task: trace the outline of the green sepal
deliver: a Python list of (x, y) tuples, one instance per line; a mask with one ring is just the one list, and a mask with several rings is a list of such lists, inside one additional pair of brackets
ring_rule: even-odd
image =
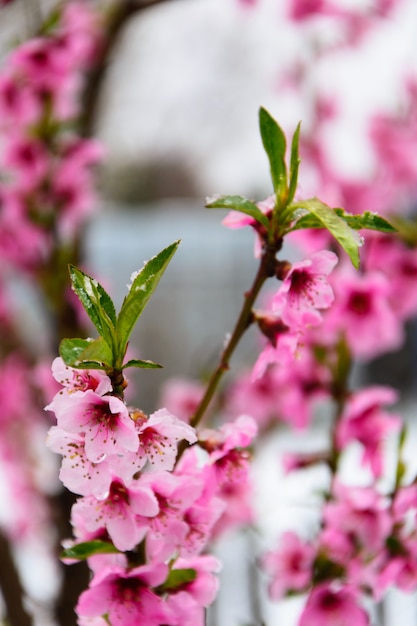
[(123, 365), (122, 369), (125, 369), (129, 367), (144, 368), (151, 368), (153, 369), (158, 368), (162, 368), (163, 366), (159, 364), (149, 360), (144, 360), (132, 359), (134, 360), (130, 360), (124, 364)]
[(271, 176), (276, 197), (278, 201), (283, 199), (287, 192), (287, 172), (285, 160), (286, 148), (286, 140), (285, 135), (281, 128), (272, 116), (262, 106), (259, 111), (259, 119), (260, 131), (264, 148), (269, 159)]
[(84, 542), (65, 549), (61, 553), (61, 558), (64, 558), (80, 560), (84, 560), (92, 556), (100, 554), (104, 554), (121, 553), (112, 543), (99, 540), (93, 540), (88, 542)]
[(222, 208), (236, 211), (248, 215), (268, 229), (269, 229), (270, 223), (268, 217), (260, 210), (256, 204), (241, 196), (235, 195), (231, 196), (219, 196), (208, 200), (206, 207), (211, 209), (214, 208)]
[(350, 258), (354, 267), (358, 269), (360, 264), (359, 253), (359, 248), (363, 243), (362, 239), (355, 230), (348, 225), (345, 220), (340, 217), (334, 209), (323, 203), (315, 197), (308, 200), (295, 202), (291, 207), (294, 215), (298, 209), (304, 209), (309, 214), (301, 216), (291, 228), (287, 232), (304, 228), (316, 228), (320, 227), (328, 230), (346, 252)]
[(183, 569), (171, 569), (165, 582), (158, 589), (158, 593), (172, 592), (191, 582), (195, 580), (197, 575), (196, 570), (192, 568), (185, 568)]
[(111, 349), (114, 344), (116, 317), (115, 309), (112, 301), (110, 297), (98, 281), (89, 276), (74, 266), (70, 265), (69, 270), (72, 283), (72, 287), (78, 296), (88, 315), (100, 334), (108, 344)]
[(172, 257), (180, 244), (179, 239), (167, 247), (145, 264), (135, 277), (133, 281), (128, 294), (125, 298), (118, 316), (116, 325), (117, 331), (118, 359), (122, 360), (126, 351), (128, 341), (133, 328), (138, 318), (143, 311)]
[(301, 122), (299, 122), (293, 136), (292, 141), (290, 163), (290, 179), (287, 202), (291, 203), (294, 197), (297, 188), (298, 178), (298, 174), (300, 161), (299, 154), (299, 142), (301, 126)]

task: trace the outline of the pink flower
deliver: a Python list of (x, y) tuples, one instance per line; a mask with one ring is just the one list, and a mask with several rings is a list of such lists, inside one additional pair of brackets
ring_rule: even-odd
[(160, 404), (168, 409), (168, 411), (177, 416), (183, 421), (188, 422), (196, 410), (204, 392), (204, 387), (200, 382), (187, 380), (178, 378), (171, 378), (164, 384)]
[(190, 545), (186, 537), (193, 531), (189, 523), (193, 520), (187, 516), (186, 511), (191, 508), (201, 495), (204, 485), (201, 474), (191, 475), (177, 475), (163, 471), (144, 475), (141, 483), (150, 487), (156, 498), (159, 506), (159, 511), (157, 515), (143, 522), (147, 527), (147, 535), (146, 546), (148, 558), (164, 560), (176, 553), (182, 553), (182, 549), (186, 545), (185, 554)]
[(259, 355), (254, 365), (252, 372), (252, 381), (255, 381), (263, 376), (270, 365), (274, 364), (285, 365), (294, 362), (301, 336), (300, 332), (294, 331), (282, 323), (280, 315), (267, 312), (265, 314), (257, 311), (257, 318), (263, 316), (269, 324), (274, 325), (275, 331), (273, 335)]
[(308, 598), (307, 603), (303, 611), (300, 619), (299, 626), (344, 626), (367, 626), (369, 623), (369, 618), (366, 612), (358, 603), (358, 593), (349, 587), (345, 587), (337, 588), (328, 583), (323, 583), (314, 588)]
[(110, 378), (101, 370), (94, 370), (78, 369), (67, 366), (64, 362), (61, 357), (56, 357), (52, 364), (52, 374), (56, 381), (60, 383), (70, 393), (77, 391), (85, 391), (89, 388), (101, 396), (110, 392), (112, 389)]
[(220, 429), (220, 433), (208, 430), (201, 433), (200, 443), (210, 454), (208, 472), (210, 488), (220, 499), (224, 500), (226, 507), (214, 530), (214, 534), (217, 535), (229, 528), (238, 526), (253, 521), (253, 512), (251, 504), (252, 489), (249, 472), (250, 453), (242, 447), (250, 444), (257, 432), (256, 422), (248, 416), (242, 416), (232, 424), (226, 424)]
[(254, 419), (247, 415), (241, 415), (234, 421), (223, 424), (219, 430), (205, 429), (199, 433), (199, 440), (207, 450), (211, 451), (211, 460), (216, 461), (235, 448), (244, 448), (248, 447), (256, 436), (258, 428)]
[(263, 568), (269, 575), (272, 579), (269, 586), (270, 597), (274, 600), (278, 600), (287, 593), (293, 591), (302, 591), (307, 589), (311, 583), (313, 575), (313, 565), (316, 554), (316, 549), (311, 545), (301, 540), (294, 532), (288, 531), (282, 535), (279, 546), (276, 550), (269, 552), (263, 556), (262, 561)]
[(221, 563), (214, 557), (210, 555), (203, 555), (188, 559), (178, 558), (172, 568), (174, 571), (180, 569), (193, 569), (196, 574), (195, 579), (190, 582), (183, 584), (178, 590), (169, 595), (167, 602), (174, 616), (169, 623), (173, 626), (205, 626), (205, 621), (204, 608), (210, 605), (214, 600), (216, 596), (218, 588), (218, 579), (214, 574), (221, 570)]
[(152, 626), (159, 626), (163, 624), (169, 624), (169, 612), (162, 599), (153, 592), (151, 588), (161, 585), (165, 580), (169, 570), (166, 565), (162, 563), (141, 566), (127, 571), (120, 567), (109, 568), (94, 577), (89, 588), (81, 594), (76, 609), (77, 614), (83, 618), (107, 616), (112, 626), (137, 626), (141, 624)]
[(41, 142), (24, 135), (17, 134), (9, 135), (3, 151), (2, 160), (3, 165), (11, 170), (18, 180), (20, 189), (29, 190), (33, 189), (45, 179), (49, 168), (49, 158), (44, 146)]
[(336, 7), (326, 0), (291, 0), (290, 9), (290, 15), (291, 19), (298, 21), (304, 20), (312, 17), (316, 15), (338, 15), (339, 11)]
[(398, 348), (403, 340), (403, 335), (401, 323), (389, 305), (389, 301), (392, 287), (385, 277), (381, 274), (376, 272), (370, 272), (362, 276), (346, 269), (334, 277), (334, 286), (336, 294), (335, 302), (326, 316), (325, 327), (331, 332), (338, 331), (343, 333), (354, 356), (360, 358), (372, 358), (385, 352)]
[(334, 298), (333, 291), (328, 281), (327, 277), (333, 269), (338, 261), (337, 255), (329, 251), (325, 250), (312, 254), (310, 258), (292, 265), (275, 297), (273, 298), (272, 305), (273, 310), (278, 311), (284, 323), (292, 329), (302, 329), (310, 325), (314, 326), (320, 324), (321, 316), (318, 310), (328, 308), (332, 303)]
[(394, 389), (376, 386), (367, 388), (352, 395), (347, 402), (342, 418), (338, 423), (336, 433), (337, 447), (341, 450), (352, 441), (359, 441), (364, 447), (362, 464), (369, 465), (375, 477), (379, 478), (383, 472), (383, 465), (382, 461), (383, 451), (382, 447), (388, 433), (399, 429), (401, 425), (401, 417), (383, 412), (381, 408), (382, 404), (391, 404), (397, 400), (397, 395)]
[(381, 597), (388, 587), (395, 585), (404, 592), (411, 592), (415, 591), (417, 584), (417, 549), (415, 535), (402, 538), (393, 542), (396, 548), (392, 553), (387, 551), (385, 555), (385, 561), (380, 572), (377, 583), (377, 597)]
[(41, 104), (38, 97), (34, 94), (29, 85), (24, 83), (10, 71), (4, 70), (0, 75), (0, 124), (8, 127), (13, 124), (17, 124), (25, 126), (33, 122), (40, 117), (41, 110)]
[(416, 314), (417, 308), (417, 291), (414, 287), (417, 279), (417, 252), (415, 248), (410, 248), (397, 237), (373, 232), (367, 239), (365, 262), (366, 269), (381, 272), (387, 277), (390, 285), (389, 303), (394, 312), (404, 320)]
[(48, 91), (50, 89), (54, 92), (67, 79), (68, 73), (68, 56), (56, 54), (56, 48), (53, 38), (41, 37), (37, 37), (27, 41), (16, 49), (10, 59), (10, 63), (17, 74), (22, 75), (31, 83), (38, 88)]
[(328, 502), (324, 507), (323, 516), (326, 528), (331, 528), (347, 536), (357, 549), (363, 550), (366, 555), (374, 555), (382, 551), (386, 540), (391, 530), (392, 522), (385, 500), (372, 488), (351, 487), (337, 483), (334, 488), (335, 499)]
[(87, 459), (85, 452), (84, 440), (84, 436), (75, 434), (68, 433), (57, 427), (53, 426), (49, 431), (47, 441), (47, 446), (55, 452), (63, 455), (62, 463), (59, 476), (60, 480), (68, 489), (74, 493), (82, 495), (93, 495), (98, 498), (105, 497), (108, 493), (109, 488), (112, 478), (112, 473), (109, 465), (105, 460), (99, 463), (93, 463)]
[(105, 528), (114, 544), (121, 551), (132, 550), (145, 536), (147, 528), (146, 524), (137, 524), (136, 515), (147, 518), (157, 516), (159, 509), (158, 502), (152, 490), (148, 485), (144, 485), (140, 482), (128, 488), (119, 479), (114, 479), (110, 486), (109, 492), (106, 498), (102, 500), (98, 500), (92, 496), (87, 496), (79, 499), (73, 506), (73, 514), (83, 521), (86, 529), (91, 532)]
[(184, 440), (191, 444), (197, 442), (197, 437), (194, 429), (186, 423), (172, 415), (165, 409), (160, 409), (154, 413), (147, 419), (141, 420), (136, 422), (140, 445), (140, 450), (147, 456), (150, 463), (155, 469), (173, 470), (177, 453), (177, 446), (178, 442)]
[(134, 422), (130, 417), (126, 406), (119, 398), (112, 396), (101, 396), (92, 390), (88, 388), (86, 392), (76, 391), (70, 395), (56, 395), (52, 403), (45, 408), (55, 412), (58, 426), (62, 429), (74, 434), (85, 433), (85, 452), (89, 461), (97, 463), (103, 460), (107, 455), (122, 454), (125, 450), (136, 452), (140, 446)]

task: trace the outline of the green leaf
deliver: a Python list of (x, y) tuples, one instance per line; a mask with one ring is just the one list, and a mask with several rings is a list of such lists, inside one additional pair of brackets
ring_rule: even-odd
[(182, 569), (171, 569), (165, 582), (159, 589), (160, 592), (171, 592), (176, 590), (188, 583), (193, 582), (196, 578), (196, 570), (189, 568)]
[(297, 215), (297, 220), (292, 226), (289, 232), (304, 229), (312, 229), (323, 228), (323, 224), (321, 220), (320, 220), (315, 216), (309, 213), (305, 213), (303, 209), (303, 212), (299, 218)]
[(92, 340), (88, 340), (79, 338), (64, 338), (60, 343), (59, 348), (59, 352), (61, 357), (66, 365), (74, 367), (79, 360), (80, 354), (88, 347)]
[(349, 227), (358, 230), (363, 229), (374, 230), (382, 232), (392, 233), (397, 231), (397, 229), (385, 219), (377, 214), (368, 211), (362, 214), (357, 215), (348, 213), (342, 208), (335, 208), (334, 210), (338, 216), (342, 218), (347, 223)]
[[(310, 222), (327, 229), (339, 243), (349, 256), (353, 265), (357, 270), (359, 267), (359, 247), (363, 244), (363, 240), (354, 229), (350, 228), (348, 224), (338, 215), (336, 211), (316, 198), (313, 198), (308, 200), (296, 202), (292, 206), (295, 212), (297, 208), (305, 209), (313, 218)], [(300, 219), (304, 219), (303, 228), (310, 228), (314, 226), (309, 225), (309, 220), (302, 217)], [(299, 220), (288, 232), (299, 229)]]
[(120, 552), (112, 543), (99, 540), (92, 540), (92, 541), (81, 543), (65, 549), (61, 553), (61, 558), (66, 558), (80, 560), (84, 560), (92, 556), (99, 554), (105, 554), (118, 553)]
[(123, 359), (131, 332), (138, 318), (143, 311), (172, 257), (177, 249), (180, 242), (175, 241), (146, 263), (136, 276), (133, 281), (128, 294), (125, 298), (118, 316), (117, 321), (118, 353), (117, 357)]
[(265, 108), (260, 107), (259, 116), (260, 129), (263, 145), (269, 159), (271, 175), (276, 196), (278, 200), (283, 198), (287, 190), (287, 173), (285, 161), (286, 145), (286, 141), (284, 133), (278, 124)]
[(112, 352), (106, 341), (101, 337), (89, 343), (79, 356), (79, 361), (92, 361), (101, 364), (110, 368), (112, 364), (113, 357)]
[(207, 208), (223, 208), (243, 213), (251, 217), (264, 226), (269, 230), (270, 224), (268, 217), (260, 210), (258, 206), (249, 200), (241, 196), (233, 195), (235, 196), (219, 196), (212, 199), (209, 199), (206, 205)]
[(163, 366), (149, 360), (142, 360), (132, 359), (134, 360), (130, 360), (123, 365), (122, 369), (125, 369), (129, 367), (144, 368), (162, 368)]
[(72, 287), (78, 296), (91, 320), (96, 327), (100, 335), (103, 337), (110, 347), (112, 347), (115, 333), (116, 315), (114, 306), (110, 297), (101, 285), (95, 280), (74, 266), (70, 265), (69, 270), (72, 283)]
[(290, 181), (288, 195), (288, 203), (292, 202), (297, 188), (298, 178), (298, 173), (300, 161), (299, 154), (299, 140), (300, 136), (301, 122), (297, 126), (292, 139), (291, 153), (290, 164)]

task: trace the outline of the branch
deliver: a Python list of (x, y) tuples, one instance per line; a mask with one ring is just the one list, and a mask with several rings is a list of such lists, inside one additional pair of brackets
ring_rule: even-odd
[(6, 606), (7, 622), (12, 626), (32, 626), (33, 622), (31, 617), (26, 610), (23, 602), (24, 592), (14, 560), (10, 548), (10, 544), (4, 534), (0, 531), (0, 586), (3, 598)]
[(106, 30), (106, 37), (101, 48), (98, 59), (93, 69), (90, 73), (88, 82), (84, 94), (83, 115), (80, 124), (80, 131), (82, 136), (92, 136), (94, 129), (94, 125), (97, 115), (101, 93), (109, 65), (109, 61), (115, 48), (117, 47), (122, 31), (132, 16), (144, 10), (165, 2), (170, 2), (173, 0), (126, 0), (123, 2), (117, 3), (109, 17), (108, 24)]

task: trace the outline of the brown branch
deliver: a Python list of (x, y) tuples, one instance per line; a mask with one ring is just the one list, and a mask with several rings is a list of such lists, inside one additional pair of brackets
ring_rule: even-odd
[(6, 608), (6, 615), (7, 623), (11, 626), (32, 626), (33, 622), (31, 617), (25, 609), (23, 600), (24, 596), (24, 592), (10, 547), (10, 543), (3, 533), (0, 532), (0, 586), (3, 598)]
[(102, 44), (98, 59), (94, 67), (90, 73), (88, 82), (84, 94), (83, 114), (80, 126), (82, 136), (91, 136), (94, 131), (94, 125), (96, 120), (99, 107), (100, 96), (112, 55), (119, 42), (122, 31), (132, 16), (144, 10), (165, 2), (170, 2), (173, 0), (126, 0), (123, 2), (117, 3), (113, 8), (108, 20), (108, 24), (106, 28), (106, 39)]

